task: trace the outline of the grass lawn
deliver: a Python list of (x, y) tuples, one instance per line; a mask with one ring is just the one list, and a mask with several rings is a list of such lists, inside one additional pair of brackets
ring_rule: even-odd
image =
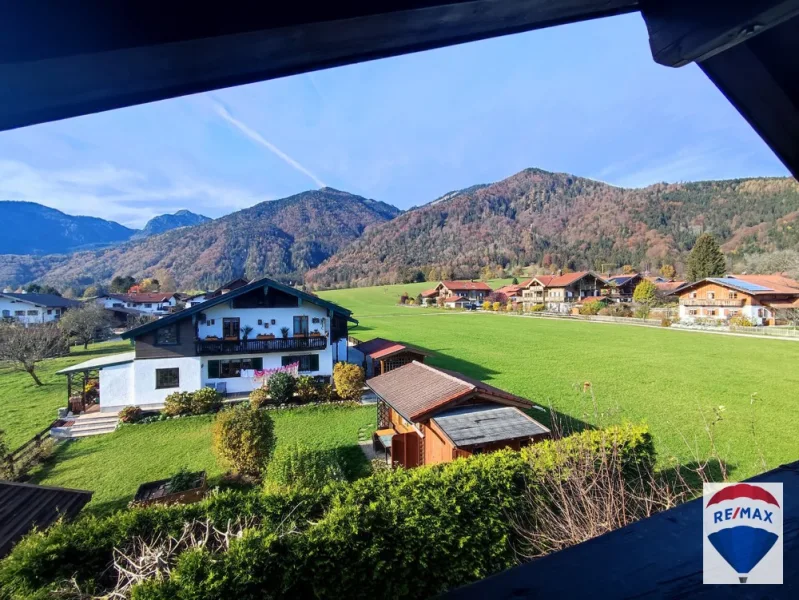
[[(729, 465), (731, 479), (741, 479), (799, 458), (799, 446), (792, 423), (799, 421), (799, 342), (757, 339), (625, 325), (579, 322), (394, 306), (401, 291), (416, 293), (430, 283), (321, 292), (320, 296), (352, 309), (361, 325), (350, 332), (361, 340), (379, 336), (411, 343), (436, 353), (428, 362), (465, 373), (554, 409), (577, 423), (602, 424), (627, 420), (648, 423), (653, 431), (662, 466), (674, 457), (684, 464), (709, 456), (710, 444), (704, 425), (714, 420), (714, 409), (722, 405), (721, 420), (711, 427), (721, 456)], [(583, 393), (584, 384), (590, 382), (595, 404), (591, 392)]]
[(7, 445), (13, 450), (24, 443), (56, 418), (58, 407), (66, 407), (67, 403), (66, 377), (54, 374), (59, 370), (86, 360), (104, 355), (129, 351), (132, 347), (128, 341), (92, 344), (86, 351), (81, 347), (72, 349), (71, 354), (66, 357), (44, 361), (38, 365), (36, 371), (38, 376), (44, 385), (38, 387), (28, 373), (16, 370), (13, 365), (0, 364), (0, 429), (5, 431)]
[[(59, 446), (53, 458), (32, 475), (34, 483), (92, 490), (96, 492), (88, 509), (98, 512), (124, 507), (132, 498), (140, 483), (167, 478), (183, 465), (193, 470), (206, 470), (210, 479), (222, 474), (211, 449), (212, 415), (122, 427), (114, 433), (79, 439)], [(376, 413), (374, 406), (353, 408), (335, 407), (310, 407), (269, 412), (274, 420), (278, 445), (300, 443), (320, 449), (336, 449), (349, 476), (356, 477), (368, 472), (368, 464), (358, 445), (359, 439), (370, 439), (375, 427)]]

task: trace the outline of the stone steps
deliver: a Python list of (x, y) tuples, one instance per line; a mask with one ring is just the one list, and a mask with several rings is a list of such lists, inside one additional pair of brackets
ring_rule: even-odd
[(50, 434), (54, 437), (60, 439), (71, 439), (113, 432), (116, 428), (119, 420), (116, 414), (91, 416), (83, 415), (75, 418), (72, 425), (52, 429)]

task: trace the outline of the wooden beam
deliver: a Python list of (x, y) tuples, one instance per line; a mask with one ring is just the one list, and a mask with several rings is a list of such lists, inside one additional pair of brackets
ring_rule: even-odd
[(149, 0), (120, 0), (113, 2), (94, 0), (40, 0), (34, 3), (0, 0), (0, 124), (1, 130), (300, 73), (578, 21), (635, 11), (639, 0), (386, 0), (382, 2), (310, 3), (255, 3), (229, 2), (210, 11), (184, 0), (166, 3)]
[(642, 0), (640, 9), (648, 30), (652, 55), (655, 61), (665, 66), (680, 67), (695, 61), (705, 60), (719, 53), (766, 31), (771, 28), (799, 15), (799, 0)]

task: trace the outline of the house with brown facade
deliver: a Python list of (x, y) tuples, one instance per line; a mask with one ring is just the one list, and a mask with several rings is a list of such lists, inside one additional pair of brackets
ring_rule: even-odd
[(608, 285), (608, 281), (591, 271), (581, 271), (565, 274), (535, 276), (529, 280), (522, 291), (522, 296), (525, 310), (537, 305), (544, 305), (547, 311), (562, 313), (570, 313), (574, 307), (584, 299), (590, 297), (601, 296)]
[(634, 291), (638, 284), (644, 279), (642, 275), (638, 273), (631, 273), (627, 274), (616, 275), (605, 278), (608, 284), (608, 296), (616, 302), (632, 302)]
[(725, 277), (714, 277), (683, 285), (674, 292), (679, 298), (679, 312), (680, 320), (686, 322), (710, 321), (715, 322), (725, 322), (734, 317), (743, 316), (756, 325), (772, 325), (777, 323), (785, 313), (799, 309), (799, 282), (779, 274), (773, 275), (729, 275)]
[(362, 363), (366, 376), (370, 377), (386, 373), (414, 361), (423, 362), (431, 353), (405, 344), (382, 338), (375, 338), (368, 341), (357, 344), (350, 349), (350, 356), (347, 362), (355, 362), (362, 355)]
[(517, 449), (549, 437), (549, 429), (523, 412), (534, 405), (529, 401), (459, 373), (445, 370), (415, 361), (366, 381), (367, 385), (378, 397), (377, 408), (378, 429), (374, 435), (374, 448), (385, 453), (387, 459), (395, 466), (412, 467), (448, 462), (459, 458), (506, 448)]
[(483, 282), (469, 281), (440, 281), (435, 288), (422, 292), (423, 299), (435, 301), (440, 297), (445, 299), (456, 296), (464, 299), (472, 303), (482, 303), (488, 295), (492, 293), (492, 288), (487, 284)]

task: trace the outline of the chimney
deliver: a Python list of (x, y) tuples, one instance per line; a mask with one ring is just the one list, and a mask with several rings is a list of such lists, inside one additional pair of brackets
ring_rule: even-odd
[(558, 269), (557, 274), (559, 276), (561, 276), (563, 274), (562, 269)]

